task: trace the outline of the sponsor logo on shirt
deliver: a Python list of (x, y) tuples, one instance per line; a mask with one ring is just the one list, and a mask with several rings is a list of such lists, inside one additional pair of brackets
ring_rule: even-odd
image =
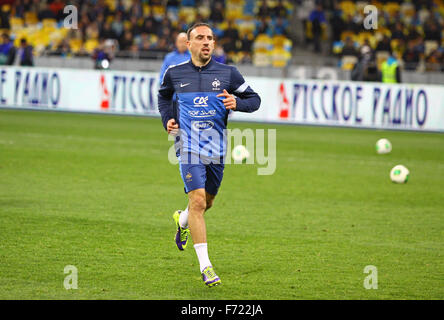
[(215, 115), (216, 115), (216, 110), (212, 109), (213, 110), (192, 110), (188, 111), (188, 115), (192, 116), (193, 117), (211, 117)]
[(207, 102), (209, 97), (208, 96), (202, 97), (203, 96), (198, 96), (193, 99), (194, 107), (206, 107), (208, 106)]
[(192, 124), (193, 128), (197, 130), (206, 130), (210, 129), (214, 127), (214, 123), (211, 121), (193, 121)]

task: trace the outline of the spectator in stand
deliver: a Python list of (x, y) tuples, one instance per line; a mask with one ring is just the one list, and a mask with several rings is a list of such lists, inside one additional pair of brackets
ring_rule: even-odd
[(250, 32), (245, 32), (242, 37), (241, 40), (241, 50), (244, 54), (252, 51), (252, 49), (254, 41), (254, 37), (252, 33)]
[(287, 15), (288, 15), (287, 10), (287, 9), (283, 3), (283, 1), (282, 0), (278, 0), (277, 4), (276, 5), (272, 10), (272, 16), (276, 18), (279, 18), (286, 19)]
[(356, 48), (355, 44), (352, 38), (351, 37), (347, 37), (341, 54), (343, 56), (353, 56), (358, 57), (359, 53)]
[(283, 18), (279, 17), (278, 17), (273, 27), (273, 34), (276, 35), (282, 35), (288, 37), (289, 34), (287, 30), (287, 26), (288, 24)]
[(332, 29), (332, 38), (333, 43), (338, 42), (341, 40), (341, 35), (342, 33), (345, 29), (345, 24), (343, 19), (342, 18), (342, 11), (338, 3), (336, 2), (335, 1), (335, 6), (330, 19), (330, 25)]
[(132, 32), (130, 30), (126, 30), (123, 35), (124, 36), (119, 39), (119, 50), (124, 51), (129, 51), (132, 46), (134, 42), (134, 40)]
[(28, 45), (27, 40), (23, 37), (20, 41), (20, 46), (18, 50), (19, 62), (20, 66), (32, 66), (34, 65), (33, 56), (33, 47), (30, 45)]
[(166, 15), (162, 18), (160, 26), (157, 31), (157, 35), (160, 37), (164, 36), (165, 30), (169, 30), (168, 31), (172, 30), (172, 24), (167, 15)]
[(259, 35), (260, 34), (266, 34), (270, 36), (271, 36), (272, 32), (266, 17), (265, 19), (264, 17), (260, 19), (256, 26), (255, 31), (255, 36)]
[(375, 58), (375, 53), (370, 44), (369, 39), (364, 39), (364, 41), (362, 45), (359, 50), (359, 53), (360, 57), (365, 57), (363, 58), (367, 61), (369, 61)]
[(180, 4), (180, 0), (168, 0), (167, 3), (167, 7), (169, 7), (178, 8)]
[(131, 16), (130, 19), (130, 25), (129, 30), (125, 30), (124, 32), (126, 31), (130, 31), (133, 36), (141, 35), (139, 34), (142, 32), (142, 28), (139, 24), (139, 19), (135, 16)]
[(229, 20), (228, 23), (227, 29), (224, 31), (223, 36), (221, 40), (221, 43), (225, 51), (225, 52), (229, 53), (235, 51), (237, 51), (236, 43), (239, 38), (239, 33), (235, 26), (233, 20)]
[(0, 9), (0, 29), (10, 29), (10, 11), (7, 10), (5, 6), (2, 6)]
[(106, 39), (117, 39), (117, 36), (111, 26), (111, 22), (107, 21), (106, 21), (102, 28), (99, 32), (99, 38)]
[(55, 54), (65, 57), (71, 54), (71, 49), (68, 41), (65, 37), (58, 45), (56, 49)]
[(169, 44), (166, 38), (162, 37), (157, 41), (157, 42), (151, 49), (152, 52), (156, 52), (162, 54), (167, 54), (170, 49)]
[(266, 0), (263, 0), (260, 6), (259, 7), (257, 15), (258, 18), (269, 18), (271, 15), (271, 10), (268, 5)]
[(416, 50), (414, 41), (408, 41), (408, 46), (405, 52), (404, 53), (402, 58), (404, 62), (404, 69), (413, 71), (416, 70), (420, 61), (420, 55), (418, 51)]
[(99, 30), (98, 26), (96, 22), (92, 22), (86, 27), (85, 31), (85, 35), (87, 39), (98, 39), (99, 35)]
[(310, 14), (311, 15), (307, 18), (311, 23), (311, 27), (313, 35), (314, 51), (317, 52), (321, 52), (322, 29), (322, 24), (324, 24), (328, 21), (325, 18), (325, 14), (321, 4), (317, 4), (315, 8)]
[(195, 7), (196, 5), (195, 0), (182, 0), (182, 5), (184, 6), (191, 7)]
[(349, 31), (355, 32), (355, 33), (359, 32), (360, 28), (360, 27), (354, 20), (354, 19), (352, 15), (348, 14), (344, 23), (344, 30)]
[(392, 54), (392, 50), (391, 46), (390, 39), (387, 35), (384, 35), (382, 39), (378, 42), (376, 49), (376, 51), (385, 51), (390, 53), (391, 54)]
[(141, 33), (156, 34), (158, 33), (159, 28), (155, 27), (158, 25), (150, 19), (146, 19), (141, 29)]
[(213, 9), (210, 14), (209, 19), (211, 21), (214, 23), (222, 23), (224, 20), (224, 10), (223, 6), (221, 2), (216, 2), (213, 8)]
[(426, 66), (426, 70), (429, 71), (433, 71), (438, 72), (441, 70), (442, 66), (443, 56), (441, 51), (437, 49), (435, 49), (427, 56), (425, 60)]
[[(220, 0), (211, 1), (207, 0), (113, 0), (115, 6), (111, 9), (109, 0), (16, 0), (7, 11), (0, 9), (0, 28), (10, 29), (9, 17), (12, 13), (16, 17), (24, 18), (28, 12), (35, 12), (40, 22), (45, 19), (57, 19), (59, 29), (66, 14), (62, 12), (65, 5), (71, 4), (77, 7), (78, 15), (78, 28), (75, 36), (70, 35), (67, 39), (77, 39), (84, 43), (90, 39), (99, 38), (118, 40), (120, 50), (125, 51), (129, 50), (133, 53), (138, 50), (163, 52), (172, 45), (170, 40), (179, 32), (185, 30), (189, 27), (183, 16), (176, 20), (174, 26), (169, 19), (172, 15), (177, 15), (180, 9), (186, 6), (197, 8), (202, 7), (211, 8), (208, 18), (197, 16), (198, 21), (208, 19), (216, 24), (225, 22), (226, 0)], [(290, 10), (286, 8), (286, 2), (290, 0), (275, 0), (271, 6), (271, 1), (263, 0), (259, 5), (255, 15), (263, 20), (259, 23), (254, 22), (257, 29), (253, 30), (253, 34), (264, 33), (269, 35), (278, 34), (286, 35), (288, 31), (286, 27)], [(240, 50), (246, 53), (246, 48), (251, 48), (252, 39), (248, 37), (239, 37), (236, 24), (230, 21), (230, 25), (224, 36), (222, 29), (215, 29), (215, 36), (221, 40), (220, 44), (230, 51), (236, 53)], [(77, 42), (66, 41), (56, 46), (51, 45), (49, 50), (59, 54), (64, 54), (68, 52), (68, 46), (72, 45), (76, 55), (86, 54), (85, 47)], [(243, 9), (245, 14), (254, 14), (254, 0), (247, 0)], [(164, 17), (154, 16), (156, 6), (168, 6)], [(315, 0), (298, 0), (303, 2), (307, 7), (312, 8)], [(150, 8), (150, 13), (145, 17), (144, 11), (146, 3)], [(24, 29), (31, 27), (25, 23)], [(225, 37), (226, 44), (221, 41)], [(159, 40), (165, 37), (165, 41)], [(142, 33), (147, 34), (142, 37)]]
[(360, 54), (358, 62), (355, 65), (351, 73), (351, 77), (353, 81), (380, 81), (381, 77), (377, 69), (375, 57), (370, 46), (365, 43), (360, 49)]
[(13, 65), (16, 55), (16, 49), (8, 34), (4, 33), (2, 35), (2, 43), (0, 46), (0, 65)]
[(141, 0), (133, 0), (131, 5), (129, 9), (129, 13), (130, 21), (133, 17), (134, 18), (137, 20), (143, 17), (143, 8), (141, 2)]
[(42, 8), (38, 13), (38, 19), (41, 21), (45, 19), (56, 19), (56, 16), (52, 10), (51, 11), (49, 7), (46, 3), (42, 3)]
[(115, 18), (111, 25), (112, 29), (116, 35), (117, 39), (118, 38), (122, 35), (123, 31), (123, 15), (122, 11), (117, 11), (115, 17)]
[(57, 21), (62, 20), (64, 16), (63, 9), (65, 6), (65, 4), (60, 0), (54, 0), (49, 6), (49, 8), (53, 13)]
[(105, 17), (103, 13), (101, 12), (99, 13), (98, 13), (93, 21), (96, 21), (97, 22), (99, 29), (99, 33), (101, 29), (102, 31), (102, 28), (105, 23)]
[(302, 22), (303, 32), (304, 30), (304, 35), (303, 40), (305, 44), (308, 44), (310, 40), (309, 38), (308, 29), (308, 19), (311, 12), (313, 11), (314, 7), (314, 1), (312, 0), (297, 0), (298, 8), (298, 12), (297, 10), (299, 20)]
[(441, 34), (441, 29), (436, 21), (433, 20), (427, 23), (426, 24), (424, 30), (425, 35), (424, 39), (428, 41), (437, 41), (438, 44), (441, 44), (442, 35)]
[[(140, 52), (149, 52), (151, 49), (152, 45), (150, 40), (150, 36), (148, 33), (142, 32), (141, 36), (138, 39), (138, 47)], [(145, 56), (147, 55), (142, 55)]]
[[(398, 38), (403, 40), (406, 38), (408, 42), (410, 40), (415, 40), (421, 37), (421, 36), (416, 27), (412, 25), (410, 26), (409, 27), (407, 33), (407, 38), (405, 36)], [(392, 35), (392, 39), (397, 39), (393, 37)]]
[(123, 0), (117, 0), (117, 3), (115, 9), (115, 16), (120, 15), (123, 19), (126, 12), (125, 5), (123, 4)]

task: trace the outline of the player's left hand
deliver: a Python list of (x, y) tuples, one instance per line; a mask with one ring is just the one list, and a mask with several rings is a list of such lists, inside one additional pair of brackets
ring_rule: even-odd
[(236, 110), (236, 100), (234, 95), (229, 94), (226, 90), (227, 89), (223, 89), (223, 93), (218, 94), (217, 97), (225, 97), (225, 99), (221, 101), (223, 102), (226, 109)]

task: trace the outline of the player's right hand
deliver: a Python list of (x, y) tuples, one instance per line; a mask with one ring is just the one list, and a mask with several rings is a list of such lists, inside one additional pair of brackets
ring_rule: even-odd
[(178, 132), (179, 125), (176, 123), (175, 119), (170, 119), (167, 123), (167, 130), (168, 134), (176, 135)]

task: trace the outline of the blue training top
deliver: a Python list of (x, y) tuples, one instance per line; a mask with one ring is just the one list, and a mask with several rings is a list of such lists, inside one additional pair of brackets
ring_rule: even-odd
[[(226, 150), (225, 132), (229, 110), (226, 109), (222, 101), (226, 97), (216, 97), (225, 89), (228, 93), (236, 95), (236, 111), (245, 112), (255, 112), (260, 106), (261, 100), (258, 94), (252, 90), (239, 72), (236, 67), (219, 63), (211, 59), (208, 64), (202, 67), (195, 66), (191, 60), (168, 68), (162, 80), (158, 95), (158, 107), (165, 130), (168, 121), (173, 118), (179, 123), (182, 152), (197, 154), (216, 158), (225, 156)], [(174, 94), (177, 94), (178, 109), (177, 117), (174, 117), (171, 101)]]

